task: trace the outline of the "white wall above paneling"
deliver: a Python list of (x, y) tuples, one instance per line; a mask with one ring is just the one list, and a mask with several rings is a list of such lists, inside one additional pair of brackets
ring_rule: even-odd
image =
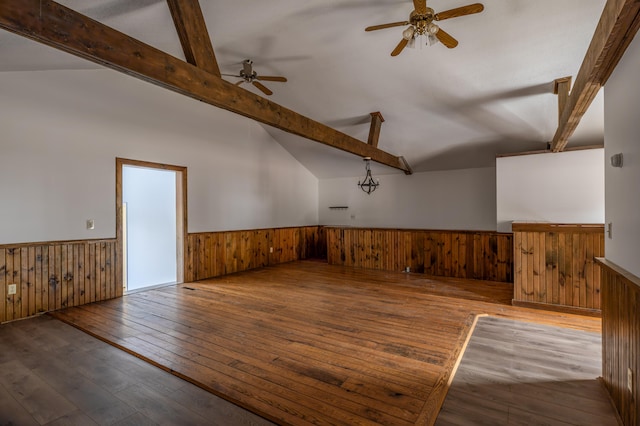
[[(495, 168), (485, 168), (416, 173), (410, 176), (400, 175), (377, 175), (376, 170), (379, 166), (372, 164), (373, 177), (380, 180), (380, 185), (374, 193), (367, 195), (356, 185), (364, 176), (364, 163), (361, 176), (350, 178), (320, 179), (319, 219), (321, 224), (347, 226), (434, 229), (477, 230), (495, 230)], [(348, 206), (347, 210), (331, 210), (330, 206)]]
[[(605, 143), (606, 199), (606, 222), (612, 222), (612, 238), (605, 238), (605, 251), (607, 259), (640, 277), (640, 265), (638, 261), (640, 252), (640, 121), (637, 114), (640, 109), (640, 88), (637, 77), (640, 71), (640, 39), (636, 36), (605, 86)], [(615, 168), (610, 165), (610, 157), (617, 153), (623, 153), (623, 168)]]
[(496, 162), (497, 184), (497, 231), (511, 232), (511, 222), (516, 221), (563, 223), (604, 223), (604, 149), (599, 149), (528, 155), (498, 158)]
[[(255, 122), (109, 70), (57, 71), (0, 73), (0, 244), (27, 242), (115, 237), (115, 158), (119, 157), (188, 167), (188, 210), (189, 232), (309, 225), (317, 224), (318, 181)], [(95, 230), (86, 230), (86, 219), (95, 219)]]

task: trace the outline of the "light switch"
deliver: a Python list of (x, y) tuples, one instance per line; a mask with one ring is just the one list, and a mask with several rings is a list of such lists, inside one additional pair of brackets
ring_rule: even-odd
[(95, 224), (93, 219), (87, 219), (86, 223), (86, 227), (88, 230), (92, 230), (95, 229)]
[(8, 287), (8, 295), (15, 295), (17, 291), (17, 285), (15, 284), (9, 284)]

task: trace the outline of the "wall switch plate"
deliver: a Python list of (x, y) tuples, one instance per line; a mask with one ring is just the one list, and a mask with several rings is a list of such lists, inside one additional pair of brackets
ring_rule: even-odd
[(86, 222), (86, 229), (91, 230), (95, 229), (95, 223), (93, 219), (87, 219)]
[(270, 247), (269, 250), (270, 253), (273, 253), (273, 247)]
[(17, 285), (15, 284), (9, 284), (8, 287), (8, 295), (15, 295), (17, 291)]
[(630, 368), (628, 368), (627, 373), (627, 387), (630, 392), (633, 392), (633, 370)]
[(607, 230), (608, 238), (611, 239), (612, 239), (612, 222), (608, 222), (607, 225)]

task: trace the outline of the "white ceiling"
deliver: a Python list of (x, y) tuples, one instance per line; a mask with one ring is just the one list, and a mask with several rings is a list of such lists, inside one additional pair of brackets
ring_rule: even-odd
[[(402, 26), (368, 33), (363, 29), (370, 25), (406, 20), (414, 5), (409, 0), (326, 0), (216, 1), (200, 0), (221, 72), (236, 74), (241, 68), (241, 60), (251, 58), (258, 74), (287, 76), (288, 83), (264, 82), (274, 93), (271, 100), (364, 141), (368, 138), (370, 112), (380, 111), (384, 117), (379, 147), (395, 155), (403, 155), (415, 171), (493, 166), (496, 154), (543, 149), (552, 138), (557, 125), (557, 98), (552, 92), (554, 79), (577, 74), (606, 0), (484, 0), (485, 12), (440, 22), (441, 27), (460, 41), (457, 48), (417, 45), (394, 58), (389, 55), (401, 38)], [(59, 2), (182, 59), (184, 56), (165, 0), (64, 0)], [(5, 32), (0, 32), (0, 71), (99, 68), (94, 64)], [(353, 176), (363, 171), (360, 158), (266, 126), (267, 131), (318, 178)], [(603, 101), (598, 95), (568, 146), (603, 144)], [(429, 0), (427, 4), (438, 12), (472, 3), (464, 0)], [(376, 165), (373, 173), (397, 173), (393, 169)], [(242, 88), (261, 93), (246, 83)]]

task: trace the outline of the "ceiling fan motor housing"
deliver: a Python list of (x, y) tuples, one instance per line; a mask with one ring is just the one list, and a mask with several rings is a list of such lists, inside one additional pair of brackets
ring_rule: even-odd
[(415, 28), (415, 33), (419, 35), (423, 35), (431, 33), (430, 25), (435, 17), (435, 13), (433, 9), (427, 6), (426, 13), (422, 14), (416, 12), (415, 10), (411, 12), (410, 16), (409, 21)]

